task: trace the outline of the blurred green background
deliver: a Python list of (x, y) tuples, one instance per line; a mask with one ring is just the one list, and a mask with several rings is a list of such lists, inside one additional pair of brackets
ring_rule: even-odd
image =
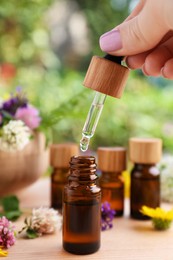
[[(79, 142), (84, 122), (94, 95), (94, 91), (83, 88), (82, 83), (92, 55), (103, 55), (99, 47), (98, 41), (101, 34), (111, 29), (124, 20), (137, 2), (133, 0), (55, 0), (1, 0), (0, 7), (0, 92), (2, 96), (7, 92), (12, 92), (18, 86), (22, 86), (32, 103), (39, 108), (43, 118), (42, 127), (54, 142), (74, 141)], [(140, 71), (131, 71), (124, 95), (121, 100), (108, 97), (94, 137), (91, 142), (91, 148), (95, 149), (99, 146), (127, 145), (129, 137), (134, 136), (159, 137), (163, 139), (164, 150), (171, 153), (173, 149), (173, 87), (171, 81), (160, 78), (145, 78)]]

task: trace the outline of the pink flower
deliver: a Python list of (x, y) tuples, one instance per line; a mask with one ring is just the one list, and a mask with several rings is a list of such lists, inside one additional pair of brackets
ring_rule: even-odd
[(14, 225), (13, 227), (11, 221), (9, 221), (4, 215), (1, 219), (0, 217), (0, 247), (8, 248), (13, 245), (14, 245), (15, 241), (14, 230)]
[(39, 117), (39, 113), (37, 109), (31, 106), (26, 106), (28, 107), (18, 108), (15, 114), (15, 118), (19, 120), (22, 120), (30, 129), (34, 129), (38, 127), (40, 124), (41, 118)]

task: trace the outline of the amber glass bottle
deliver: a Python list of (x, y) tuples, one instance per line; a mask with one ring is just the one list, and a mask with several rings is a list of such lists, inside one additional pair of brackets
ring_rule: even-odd
[(97, 152), (98, 156), (98, 167), (101, 171), (101, 177), (99, 182), (102, 192), (102, 197), (101, 201), (104, 202), (106, 201), (110, 203), (112, 210), (113, 208), (116, 212), (116, 216), (122, 216), (124, 211), (124, 182), (123, 178), (122, 173), (126, 168), (126, 149), (122, 147), (100, 147)]
[(77, 144), (69, 143), (65, 143), (63, 144), (53, 144), (50, 149), (51, 153), (50, 158), (52, 168), (53, 166), (53, 171), (51, 177), (51, 207), (61, 210), (62, 208), (62, 195), (64, 187), (64, 186), (67, 182), (67, 177), (69, 173), (69, 161), (71, 157), (71, 156), (76, 155), (79, 153)]
[(78, 254), (90, 254), (95, 252), (99, 249), (100, 245), (100, 231), (101, 227), (100, 223), (101, 213), (101, 190), (96, 184), (97, 177), (95, 173), (96, 173), (96, 166), (94, 157), (86, 156), (77, 156), (71, 158), (70, 165), (70, 174), (68, 180), (68, 184), (64, 186), (63, 211), (63, 246), (65, 250), (71, 253)]
[(129, 152), (130, 160), (135, 164), (131, 172), (131, 184), (130, 213), (132, 218), (139, 219), (148, 219), (148, 217), (143, 215), (140, 210), (143, 205), (154, 208), (158, 207), (160, 204), (160, 174), (158, 169), (155, 164), (161, 159), (162, 147), (162, 142), (160, 139), (152, 138), (131, 138), (129, 142)]

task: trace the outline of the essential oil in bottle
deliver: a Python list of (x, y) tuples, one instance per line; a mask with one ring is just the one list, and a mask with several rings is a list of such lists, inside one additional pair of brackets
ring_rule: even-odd
[(63, 207), (63, 246), (65, 250), (71, 253), (76, 254), (82, 255), (94, 253), (99, 249), (100, 245), (101, 219), (101, 190), (96, 183), (97, 179), (95, 158), (91, 156), (75, 156), (71, 158), (70, 165), (70, 174), (68, 178), (68, 184), (64, 186)]
[(153, 138), (131, 138), (129, 142), (129, 152), (130, 160), (135, 164), (131, 172), (131, 183), (130, 210), (130, 214), (132, 218), (144, 220), (144, 219), (148, 219), (150, 218), (144, 215), (139, 211), (143, 205), (154, 208), (159, 207), (160, 203), (160, 174), (158, 169), (155, 164), (160, 161), (162, 152), (162, 143), (161, 139)]
[(65, 143), (63, 144), (53, 144), (51, 147), (51, 166), (53, 167), (53, 171), (51, 177), (51, 207), (60, 210), (62, 209), (62, 197), (64, 186), (67, 182), (67, 177), (69, 173), (69, 161), (72, 155), (78, 155), (79, 152), (77, 144), (69, 143)]
[(98, 156), (98, 167), (101, 171), (101, 177), (99, 182), (102, 192), (102, 197), (101, 201), (104, 202), (109, 202), (112, 209), (116, 210), (116, 215), (114, 216), (122, 216), (124, 211), (124, 182), (123, 178), (122, 173), (126, 168), (126, 149), (122, 147), (100, 147), (97, 152)]

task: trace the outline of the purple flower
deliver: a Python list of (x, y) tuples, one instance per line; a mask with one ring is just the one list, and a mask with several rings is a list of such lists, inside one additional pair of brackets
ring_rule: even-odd
[(27, 106), (27, 107), (18, 108), (16, 112), (15, 117), (16, 119), (21, 120), (31, 129), (35, 129), (36, 128), (40, 125), (41, 119), (39, 116), (39, 113), (37, 109), (31, 106)]
[(15, 241), (14, 230), (14, 226), (12, 226), (12, 224), (4, 215), (1, 219), (0, 217), (0, 247), (8, 248), (13, 245), (14, 245)]
[(19, 96), (21, 95), (16, 95), (16, 96), (11, 98), (3, 103), (2, 107), (2, 111), (3, 110), (7, 112), (12, 115), (15, 115), (16, 111), (19, 107), (27, 107), (27, 99), (23, 97)]
[(101, 209), (101, 227), (102, 231), (112, 228), (113, 224), (112, 222), (113, 222), (114, 217), (116, 213), (114, 209), (113, 211), (110, 206), (110, 203), (106, 202), (104, 202), (103, 204), (102, 202)]

